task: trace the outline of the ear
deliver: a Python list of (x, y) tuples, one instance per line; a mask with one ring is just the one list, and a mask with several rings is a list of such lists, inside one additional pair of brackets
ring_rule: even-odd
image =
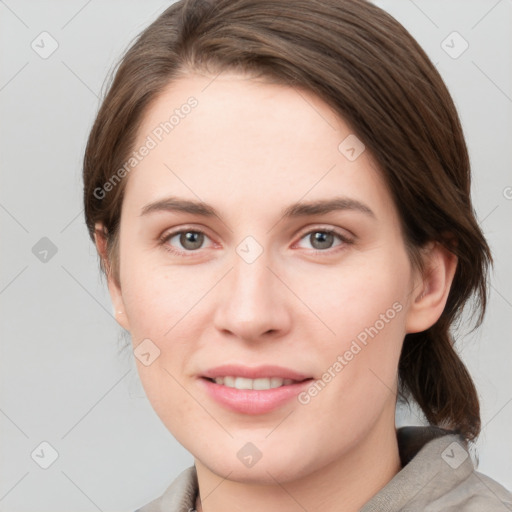
[(406, 333), (422, 332), (436, 323), (444, 310), (456, 269), (457, 265), (457, 256), (437, 242), (432, 242), (427, 246), (424, 256), (424, 271), (421, 276), (418, 269), (412, 296), (412, 300), (407, 314), (406, 327)]
[(111, 261), (110, 261), (107, 249), (107, 238), (105, 230), (101, 223), (96, 223), (94, 237), (97, 250), (102, 262), (102, 266), (105, 270), (109, 292), (114, 310), (114, 315), (116, 320), (125, 330), (130, 331), (125, 309), (120, 283), (117, 282), (113, 275)]

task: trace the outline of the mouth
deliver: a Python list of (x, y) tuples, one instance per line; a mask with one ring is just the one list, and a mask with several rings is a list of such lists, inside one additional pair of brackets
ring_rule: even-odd
[(315, 379), (288, 369), (276, 367), (263, 367), (255, 368), (236, 366), (224, 366), (206, 372), (198, 378), (204, 391), (218, 404), (231, 411), (244, 414), (263, 414), (283, 406), (294, 398)]

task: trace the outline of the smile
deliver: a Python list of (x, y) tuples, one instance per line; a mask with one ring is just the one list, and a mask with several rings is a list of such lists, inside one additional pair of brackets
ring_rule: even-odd
[(286, 379), (278, 377), (262, 378), (258, 378), (254, 379), (236, 376), (226, 376), (222, 377), (217, 377), (211, 380), (220, 385), (241, 390), (264, 390), (273, 389), (299, 382), (292, 379)]
[(253, 379), (244, 377), (232, 376), (219, 376), (214, 378), (203, 377), (198, 379), (203, 391), (217, 404), (229, 411), (249, 415), (265, 414), (282, 407), (288, 403), (297, 404), (296, 397), (301, 392), (314, 380), (310, 377), (300, 381), (287, 378), (275, 377), (261, 377)]

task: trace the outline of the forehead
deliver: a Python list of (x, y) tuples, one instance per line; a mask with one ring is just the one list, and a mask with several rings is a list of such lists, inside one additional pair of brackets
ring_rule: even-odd
[(299, 88), (269, 83), (242, 75), (223, 73), (216, 77), (194, 74), (171, 83), (154, 101), (146, 113), (139, 134), (139, 142), (143, 142), (144, 137), (151, 133), (160, 142), (167, 143), (169, 149), (179, 146), (185, 139), (191, 156), (199, 149), (212, 151), (217, 155), (224, 151), (232, 154), (236, 151), (238, 157), (249, 156), (258, 152), (273, 150), (273, 155), (282, 154), (291, 160), (294, 154), (311, 150), (318, 156), (319, 151), (329, 149), (331, 154), (336, 154), (339, 138), (350, 133), (349, 128), (322, 100), (308, 91)]
[(170, 193), (191, 198), (225, 202), (229, 200), (243, 205), (255, 199), (295, 202), (305, 195), (310, 199), (323, 197), (329, 192), (361, 194), (374, 203), (390, 201), (385, 186), (369, 152), (365, 150), (354, 159), (364, 147), (346, 123), (324, 102), (311, 92), (298, 88), (268, 83), (241, 75), (223, 73), (217, 77), (194, 74), (173, 82), (153, 102), (145, 115), (140, 127), (134, 149), (147, 145), (152, 147), (129, 175), (127, 194), (136, 189), (139, 198), (149, 201)]

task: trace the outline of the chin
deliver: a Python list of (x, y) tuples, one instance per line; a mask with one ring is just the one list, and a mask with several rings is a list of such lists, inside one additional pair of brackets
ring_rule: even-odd
[(318, 469), (321, 464), (316, 455), (310, 457), (297, 449), (297, 444), (288, 448), (280, 445), (263, 449), (261, 453), (261, 458), (255, 462), (246, 464), (239, 459), (244, 460), (244, 453), (240, 454), (240, 458), (234, 450), (234, 457), (225, 457), (231, 449), (223, 449), (217, 454), (209, 453), (207, 458), (195, 457), (211, 471), (220, 477), (242, 483), (263, 484), (270, 484), (275, 485), (276, 481), (283, 483), (301, 478)]

